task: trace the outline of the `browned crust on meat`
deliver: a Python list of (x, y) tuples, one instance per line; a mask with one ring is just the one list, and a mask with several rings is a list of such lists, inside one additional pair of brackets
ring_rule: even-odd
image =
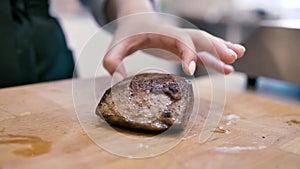
[[(120, 126), (126, 128), (137, 130), (151, 131), (158, 132), (164, 131), (170, 127), (177, 122), (179, 126), (183, 124), (180, 124), (187, 118), (184, 114), (178, 121), (171, 116), (174, 116), (176, 110), (172, 104), (173, 104), (182, 99), (182, 92), (188, 92), (192, 91), (191, 84), (186, 85), (187, 81), (185, 79), (178, 76), (167, 74), (148, 73), (144, 74), (141, 74), (131, 77), (129, 87), (131, 99), (135, 99), (135, 97), (142, 97), (148, 93), (163, 93), (169, 97), (172, 101), (168, 108), (168, 110), (161, 112), (160, 116), (156, 120), (151, 123), (140, 123), (133, 120), (128, 119), (123, 116), (117, 111), (116, 106), (112, 98), (111, 88), (106, 91), (98, 104), (96, 114), (106, 120), (110, 124)], [(192, 102), (188, 104), (193, 104), (193, 98), (186, 101)], [(187, 106), (186, 111), (191, 111), (191, 107)], [(135, 104), (148, 104), (141, 102), (135, 102)], [(188, 85), (189, 89), (183, 87)], [(182, 91), (186, 89), (188, 91)]]
[(152, 74), (151, 78), (148, 74), (140, 74), (135, 76), (134, 76), (130, 83), (130, 86), (129, 86), (133, 93), (143, 92), (148, 90), (150, 92), (162, 92), (169, 96), (172, 99), (176, 100), (180, 100), (181, 98), (181, 90), (173, 75), (167, 74)]
[[(105, 120), (110, 124), (126, 128), (128, 128), (136, 130), (146, 130), (151, 128), (151, 131), (158, 132), (163, 131), (169, 128), (170, 127), (166, 125), (159, 128), (150, 123), (137, 123), (133, 121), (130, 121), (122, 116), (118, 111), (115, 111), (114, 107), (115, 105), (112, 101), (111, 103), (112, 97), (111, 99), (112, 95), (110, 95), (111, 89), (108, 89), (105, 93), (100, 102), (97, 107), (98, 111), (96, 111), (96, 114)], [(106, 113), (101, 113), (104, 112)]]

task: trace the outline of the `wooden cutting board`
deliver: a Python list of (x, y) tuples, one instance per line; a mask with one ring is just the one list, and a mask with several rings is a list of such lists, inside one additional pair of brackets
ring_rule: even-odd
[[(201, 92), (200, 101), (200, 114), (190, 132), (173, 148), (160, 155), (147, 158), (138, 159), (122, 157), (111, 153), (97, 146), (95, 139), (90, 137), (84, 130), (90, 127), (94, 135), (101, 131), (99, 135), (106, 136), (105, 140), (113, 144), (117, 143), (126, 147), (126, 143), (118, 142), (118, 138), (113, 135), (110, 130), (103, 127), (94, 114), (94, 106), (105, 90), (110, 84), (110, 79), (105, 76), (96, 80), (75, 80), (73, 86), (71, 80), (39, 84), (4, 89), (0, 90), (0, 169), (11, 168), (50, 169), (57, 168), (108, 168), (112, 169), (119, 168), (176, 168), (180, 169), (185, 168), (269, 168), (300, 169), (300, 107), (275, 102), (247, 94), (241, 93), (227, 92), (224, 113), (218, 127), (211, 130), (212, 136), (205, 142), (199, 145), (198, 138), (211, 103), (211, 87), (208, 80), (196, 80), (195, 84)], [(127, 132), (119, 130), (124, 135), (130, 137), (151, 137), (146, 135)], [(148, 151), (144, 149), (140, 151)]]

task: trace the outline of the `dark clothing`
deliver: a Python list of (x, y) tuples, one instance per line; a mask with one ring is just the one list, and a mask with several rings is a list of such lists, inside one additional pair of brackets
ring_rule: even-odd
[(66, 41), (62, 30), (57, 20), (49, 15), (49, 7), (48, 0), (0, 0), (0, 71), (0, 87), (4, 87), (27, 84), (39, 82), (70, 78), (72, 77), (74, 68), (74, 62), (72, 54), (67, 47)]

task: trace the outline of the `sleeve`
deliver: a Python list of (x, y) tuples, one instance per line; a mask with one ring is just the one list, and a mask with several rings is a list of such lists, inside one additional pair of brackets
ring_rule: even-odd
[[(110, 21), (107, 16), (107, 4), (109, 0), (79, 0), (86, 6), (87, 6), (93, 15), (96, 21), (100, 26), (104, 26), (106, 24), (110, 22)], [(153, 5), (154, 9), (156, 9), (155, 2), (155, 0), (149, 0)]]

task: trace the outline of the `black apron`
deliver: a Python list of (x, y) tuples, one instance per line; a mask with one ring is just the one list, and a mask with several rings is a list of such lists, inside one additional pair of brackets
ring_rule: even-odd
[(57, 20), (49, 15), (48, 11), (49, 9), (48, 0), (0, 0), (0, 87), (4, 87), (27, 84), (39, 82), (56, 80), (60, 79), (71, 78), (73, 74), (74, 66), (74, 62), (72, 54), (67, 47), (66, 41), (62, 30)]

